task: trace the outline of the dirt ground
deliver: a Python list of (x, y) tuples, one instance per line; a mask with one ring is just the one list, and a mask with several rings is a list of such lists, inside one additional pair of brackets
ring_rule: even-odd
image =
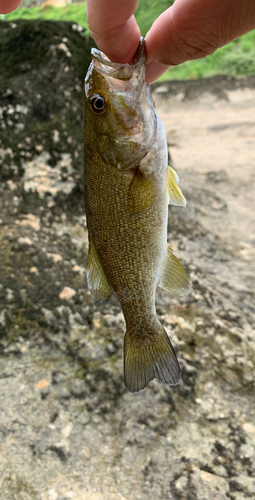
[[(252, 290), (255, 288), (255, 168), (255, 89), (244, 87), (237, 81), (236, 88), (225, 88), (223, 83), (221, 92), (213, 85), (205, 90), (203, 83), (201, 95), (196, 95), (190, 99), (181, 88), (175, 96), (169, 96), (167, 84), (158, 86), (154, 97), (158, 111), (164, 123), (170, 148), (172, 159), (181, 179), (182, 186), (188, 197), (196, 206), (196, 218), (208, 231), (213, 232), (222, 243), (247, 262), (247, 268), (242, 279), (248, 278)], [(235, 279), (240, 280), (240, 273), (233, 269), (233, 273), (238, 275)], [(204, 192), (203, 199), (198, 195), (201, 188)]]
[(169, 207), (168, 241), (192, 277), (193, 285), (189, 295), (180, 299), (159, 288), (156, 299), (156, 309), (160, 320), (169, 333), (182, 367), (182, 383), (172, 388), (153, 380), (143, 392), (131, 396), (126, 390), (123, 378), (123, 349), (124, 319), (117, 298), (113, 295), (108, 303), (96, 303), (87, 291), (85, 273), (88, 245), (83, 195), (82, 86), (92, 43), (76, 24), (39, 22), (1, 23), (0, 40), (3, 47), (3, 69), (0, 73), (0, 447), (0, 500), (225, 500), (255, 499), (255, 377), (255, 207), (254, 203), (255, 157), (255, 78), (241, 80), (225, 77), (185, 82), (172, 82), (152, 85), (157, 110), (164, 122), (172, 162), (180, 177), (180, 184), (187, 201), (187, 208)]
[[(190, 101), (183, 99), (182, 91), (173, 98), (168, 99), (167, 105), (160, 99), (156, 99), (158, 110), (165, 126), (174, 162), (184, 182), (191, 183), (192, 186), (201, 185), (215, 184), (214, 193), (222, 198), (228, 207), (228, 214), (213, 221), (210, 217), (210, 228), (227, 243), (254, 245), (255, 241), (255, 201), (254, 197), (255, 175), (255, 108), (255, 89), (244, 88), (226, 91), (223, 99), (213, 95), (208, 86), (208, 91), (195, 99)], [(158, 87), (158, 96), (161, 87)], [(217, 206), (213, 207), (217, 210)]]

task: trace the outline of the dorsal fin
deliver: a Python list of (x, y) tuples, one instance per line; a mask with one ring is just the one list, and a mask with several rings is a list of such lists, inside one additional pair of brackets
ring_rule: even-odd
[(173, 293), (173, 294), (181, 296), (189, 293), (192, 284), (191, 279), (185, 269), (179, 261), (174, 255), (172, 249), (167, 245), (167, 250), (165, 258), (163, 264), (159, 281), (158, 286)]
[(88, 258), (87, 266), (87, 270), (86, 277), (87, 275), (88, 288), (94, 298), (99, 301), (106, 301), (112, 296), (113, 290), (106, 277), (99, 259), (92, 239), (90, 238)]
[(172, 205), (186, 207), (186, 200), (180, 188), (179, 187), (179, 177), (175, 170), (172, 167), (168, 166), (166, 181), (167, 190), (168, 196), (168, 203)]

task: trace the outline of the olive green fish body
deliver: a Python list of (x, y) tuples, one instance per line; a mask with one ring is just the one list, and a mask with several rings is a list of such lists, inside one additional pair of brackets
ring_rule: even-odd
[[(155, 292), (159, 275), (165, 252), (168, 203), (165, 183), (166, 169), (159, 175), (154, 172), (147, 175), (141, 172), (138, 165), (131, 170), (116, 170), (116, 168), (105, 163), (95, 152), (91, 152), (91, 161), (87, 166), (85, 181), (86, 193), (87, 218), (89, 222), (89, 230), (106, 276), (114, 291), (118, 294), (126, 319), (130, 323), (137, 320), (143, 314), (141, 321), (145, 321), (147, 313), (155, 311)], [(140, 307), (144, 301), (144, 307)]]
[(131, 393), (140, 390), (154, 377), (173, 385), (179, 382), (180, 368), (169, 339), (156, 314), (155, 303), (155, 292), (158, 285), (168, 289), (169, 279), (164, 271), (170, 264), (174, 290), (185, 292), (191, 287), (185, 270), (167, 247), (167, 226), (169, 197), (173, 200), (175, 194), (178, 205), (183, 198), (178, 186), (175, 172), (170, 172), (167, 162), (167, 147), (164, 129), (161, 121), (155, 112), (148, 85), (144, 79), (145, 65), (144, 44), (140, 43), (137, 60), (133, 66), (112, 64), (108, 61), (104, 67), (102, 54), (96, 54), (95, 61), (88, 73), (85, 83), (84, 133), (85, 137), (85, 203), (89, 236), (89, 251), (87, 271), (88, 286), (93, 296), (99, 300), (107, 300), (113, 292), (117, 293), (123, 310), (127, 329), (125, 336), (125, 382)]

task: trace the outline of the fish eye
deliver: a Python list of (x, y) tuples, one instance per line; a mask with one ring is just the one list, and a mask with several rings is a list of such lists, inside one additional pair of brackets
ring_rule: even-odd
[(106, 104), (104, 96), (100, 94), (94, 94), (92, 97), (90, 102), (93, 112), (100, 114), (104, 112), (106, 108)]

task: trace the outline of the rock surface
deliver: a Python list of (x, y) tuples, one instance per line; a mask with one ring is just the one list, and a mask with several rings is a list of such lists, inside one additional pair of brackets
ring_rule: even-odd
[[(193, 289), (187, 297), (179, 299), (162, 290), (157, 292), (157, 313), (172, 339), (182, 366), (182, 380), (179, 386), (171, 388), (154, 381), (142, 392), (133, 396), (126, 391), (123, 380), (123, 358), (122, 347), (125, 324), (117, 298), (113, 296), (108, 303), (96, 303), (87, 291), (85, 273), (88, 245), (83, 196), (82, 82), (90, 57), (91, 41), (69, 23), (37, 22), (2, 23), (0, 29), (3, 63), (0, 80), (0, 348), (0, 489), (3, 500), (146, 500), (152, 498), (166, 500), (242, 500), (255, 497), (255, 406), (254, 401), (255, 325), (255, 242), (254, 207), (254, 138), (250, 137), (254, 121), (245, 115), (247, 109), (255, 111), (255, 79), (244, 81), (222, 78), (199, 82), (172, 83), (154, 86), (156, 103), (165, 124), (173, 157), (188, 204), (186, 210), (171, 207), (169, 211), (169, 241), (193, 278)], [(221, 144), (227, 136), (233, 153), (224, 146), (224, 162), (221, 166)], [(214, 158), (201, 150), (209, 135)], [(224, 108), (220, 123), (210, 123), (210, 117)], [(249, 224), (245, 234), (240, 224), (242, 213)], [(236, 113), (236, 127), (230, 125), (233, 111)], [(242, 149), (238, 149), (238, 140), (244, 140)]]

